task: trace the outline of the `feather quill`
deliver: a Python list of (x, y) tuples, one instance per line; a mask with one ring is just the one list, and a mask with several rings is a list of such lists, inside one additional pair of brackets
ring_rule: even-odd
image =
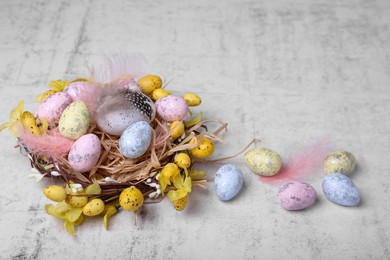
[(268, 177), (262, 176), (260, 177), (260, 181), (270, 184), (281, 184), (288, 181), (301, 181), (309, 179), (313, 175), (319, 170), (323, 163), (326, 157), (331, 151), (331, 143), (329, 137), (322, 137), (318, 142), (311, 146), (307, 147), (302, 150), (297, 152), (291, 156), (287, 163), (283, 166), (280, 172), (273, 176)]
[(37, 136), (25, 130), (20, 137), (20, 143), (24, 146), (31, 152), (40, 156), (45, 156), (48, 158), (52, 158), (53, 160), (57, 160), (67, 155), (72, 146), (74, 142), (73, 140), (64, 137), (59, 133), (57, 129), (52, 129), (46, 135)]

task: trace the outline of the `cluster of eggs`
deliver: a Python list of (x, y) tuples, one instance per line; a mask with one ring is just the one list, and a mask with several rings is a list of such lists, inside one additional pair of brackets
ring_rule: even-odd
[[(360, 196), (357, 188), (351, 180), (351, 179), (345, 175), (352, 173), (356, 165), (355, 157), (350, 152), (339, 150), (329, 154), (324, 161), (324, 172), (327, 174), (323, 180), (322, 185), (322, 189), (324, 194), (327, 199), (339, 205), (348, 206), (357, 206), (360, 200)], [(297, 181), (288, 181), (281, 186), (277, 194), (277, 200), (282, 207), (288, 210), (301, 210), (309, 207), (314, 204), (317, 198), (317, 193), (313, 186), (305, 182)], [(245, 161), (247, 166), (255, 173), (262, 176), (270, 177), (275, 175), (282, 169), (282, 163), (280, 155), (276, 152), (270, 149), (264, 148), (254, 148), (245, 153)]]

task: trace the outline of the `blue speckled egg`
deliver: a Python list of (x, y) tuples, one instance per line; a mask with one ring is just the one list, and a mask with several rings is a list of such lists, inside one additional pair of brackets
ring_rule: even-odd
[(241, 189), (243, 184), (243, 177), (241, 172), (239, 168), (232, 164), (227, 164), (218, 169), (216, 173), (214, 181), (215, 191), (217, 195), (221, 201), (229, 201), (237, 195)]
[(143, 155), (148, 149), (151, 142), (152, 135), (152, 131), (150, 126), (148, 122), (143, 121), (139, 121), (131, 125), (125, 129), (121, 136), (119, 140), (119, 149), (122, 154), (127, 158), (135, 159)]
[(357, 188), (351, 180), (346, 176), (342, 174), (338, 173), (334, 173), (326, 176), (322, 183), (322, 188), (325, 195), (327, 199), (337, 204), (345, 206), (356, 206), (360, 201), (360, 196), (359, 192)]

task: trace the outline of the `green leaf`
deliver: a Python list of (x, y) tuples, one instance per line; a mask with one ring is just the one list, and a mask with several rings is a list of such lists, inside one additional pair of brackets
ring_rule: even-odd
[(200, 112), (197, 116), (189, 121), (184, 122), (185, 127), (188, 128), (195, 125), (195, 124), (199, 123), (202, 117), (202, 114), (204, 113)]

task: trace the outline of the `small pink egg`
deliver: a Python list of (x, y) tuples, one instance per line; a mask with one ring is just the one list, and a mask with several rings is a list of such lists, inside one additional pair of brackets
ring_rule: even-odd
[(62, 92), (58, 92), (50, 96), (43, 101), (38, 108), (37, 114), (40, 119), (45, 118), (47, 119), (49, 123), (54, 123), (54, 121), (59, 119), (62, 113), (68, 105), (72, 103), (72, 97), (66, 93)]
[(91, 170), (96, 164), (100, 156), (101, 150), (101, 144), (99, 138), (94, 134), (87, 134), (80, 137), (72, 146), (69, 152), (68, 159), (70, 166), (75, 170), (81, 172), (87, 172)]
[(281, 206), (285, 209), (293, 211), (296, 210), (301, 210), (306, 208), (312, 205), (315, 201), (317, 197), (317, 194), (314, 188), (310, 185), (308, 183), (295, 181), (291, 181), (282, 185), (277, 195), (277, 199)]
[(156, 107), (157, 113), (160, 117), (169, 122), (171, 122), (184, 119), (188, 112), (188, 107), (187, 103), (182, 97), (178, 97), (173, 95), (169, 95), (164, 97), (157, 100), (156, 103)]

